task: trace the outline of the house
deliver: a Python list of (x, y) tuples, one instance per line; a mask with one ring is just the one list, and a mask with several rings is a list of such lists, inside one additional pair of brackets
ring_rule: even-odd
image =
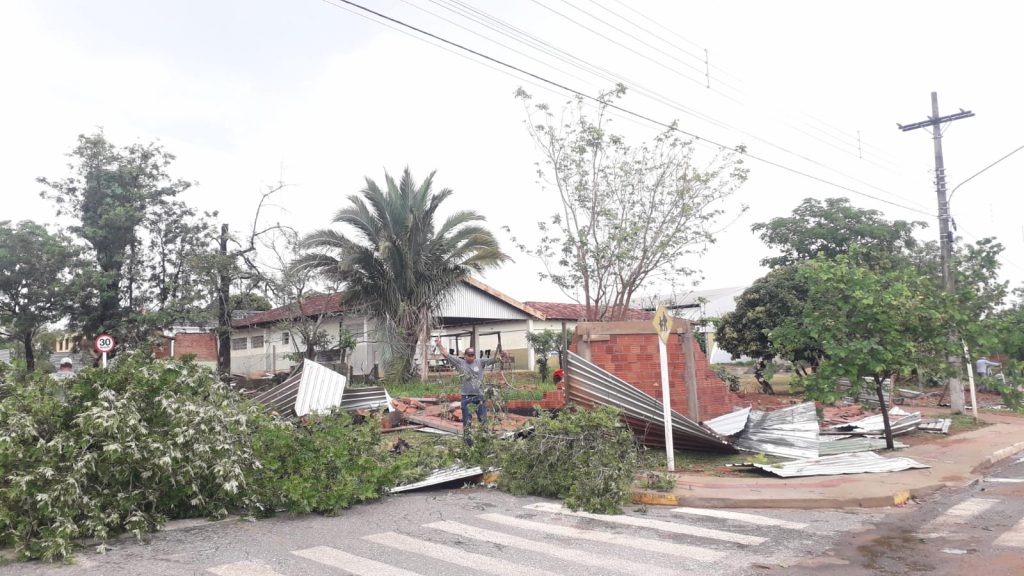
[[(271, 373), (286, 371), (298, 364), (305, 342), (302, 332), (309, 333), (314, 326), (325, 335), (329, 345), (335, 345), (345, 330), (355, 338), (356, 345), (347, 358), (354, 375), (368, 375), (382, 358), (383, 347), (376, 339), (375, 321), (368, 317), (346, 311), (341, 293), (312, 296), (300, 302), (251, 315), (232, 322), (233, 332), (231, 342), (232, 371), (240, 374)], [(532, 352), (526, 344), (526, 331), (535, 329), (534, 323), (545, 319), (543, 314), (474, 278), (467, 277), (450, 293), (437, 318), (439, 325), (432, 333), (432, 337), (440, 336), (447, 347), (456, 354), (470, 346), (480, 349), (482, 355), (495, 352), (499, 347), (510, 354), (521, 367), (533, 368)], [(438, 360), (436, 353), (431, 360)]]

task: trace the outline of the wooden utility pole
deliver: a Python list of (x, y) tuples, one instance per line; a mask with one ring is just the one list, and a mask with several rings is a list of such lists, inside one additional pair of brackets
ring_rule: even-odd
[(226, 378), (231, 376), (231, 313), (229, 307), (231, 277), (229, 269), (228, 256), (228, 224), (224, 223), (221, 227), (221, 231), (219, 239), (219, 258), (217, 296), (218, 324), (217, 334), (218, 338), (218, 356), (217, 369), (221, 376)]
[[(931, 126), (933, 137), (935, 161), (935, 179), (938, 204), (938, 216), (940, 235), (940, 254), (943, 282), (946, 292), (955, 291), (955, 278), (950, 266), (952, 251), (953, 236), (951, 231), (949, 206), (946, 194), (946, 181), (942, 147), (942, 124), (974, 116), (974, 112), (961, 110), (957, 113), (945, 116), (939, 116), (937, 93), (931, 92), (932, 115), (927, 120), (908, 125), (896, 125), (904, 132)], [(961, 363), (958, 353), (946, 357), (954, 370), (954, 376), (949, 380), (950, 405), (952, 412), (961, 413), (965, 409), (963, 387), (960, 377), (961, 371)], [(959, 343), (959, 336), (954, 334), (950, 338)]]

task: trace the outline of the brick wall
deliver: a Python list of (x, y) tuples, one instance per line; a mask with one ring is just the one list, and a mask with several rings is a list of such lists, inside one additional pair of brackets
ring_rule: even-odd
[[(217, 362), (217, 338), (215, 333), (179, 333), (175, 336), (174, 355), (177, 359), (189, 354), (194, 354), (196, 362)], [(155, 347), (154, 352), (157, 358), (167, 358), (170, 354), (171, 344), (169, 339), (165, 339), (161, 344)]]
[[(592, 362), (658, 400), (662, 398), (659, 358), (659, 339), (650, 323), (645, 321), (633, 322), (607, 323), (608, 328), (603, 330), (601, 323), (582, 324), (583, 330), (577, 329), (577, 339), (570, 347), (575, 352), (581, 347), (581, 339), (590, 334), (589, 358)], [(713, 372), (696, 339), (691, 339), (694, 353), (700, 421), (706, 420), (729, 412), (743, 403)], [(670, 394), (672, 408), (681, 415), (689, 416), (683, 334), (673, 331), (667, 344)], [(677, 326), (685, 320), (673, 319)], [(602, 336), (601, 331), (613, 332)]]

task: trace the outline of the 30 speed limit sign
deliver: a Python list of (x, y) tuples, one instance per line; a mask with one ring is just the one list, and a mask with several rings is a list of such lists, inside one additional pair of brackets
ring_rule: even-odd
[(116, 341), (110, 334), (100, 334), (95, 341), (95, 346), (96, 350), (102, 353), (109, 353), (116, 347)]

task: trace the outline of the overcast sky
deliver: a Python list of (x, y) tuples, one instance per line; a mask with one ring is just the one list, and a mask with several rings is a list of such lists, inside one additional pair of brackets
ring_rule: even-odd
[[(518, 300), (568, 300), (555, 289), (536, 280), (540, 264), (515, 251), (501, 227), (508, 226), (521, 238), (535, 238), (536, 222), (554, 212), (556, 199), (536, 184), (533, 163), (540, 159), (523, 125), (524, 111), (512, 94), (520, 86), (555, 107), (569, 98), (565, 92), (519, 74), (355, 14), (339, 0), (180, 0), (173, 3), (121, 0), (4, 0), (0, 5), (0, 66), (4, 85), (0, 115), (0, 181), (4, 219), (54, 222), (52, 205), (38, 197), (37, 176), (66, 176), (66, 156), (78, 134), (102, 129), (118, 145), (158, 140), (178, 157), (172, 174), (198, 183), (183, 199), (202, 210), (218, 210), (235, 231), (249, 227), (260, 191), (280, 180), (289, 185), (268, 217), (306, 232), (329, 225), (330, 216), (370, 177), (379, 181), (408, 165), (419, 180), (436, 168), (436, 186), (454, 188), (448, 209), (472, 208), (482, 213), (516, 261), (484, 280)], [(716, 143), (747, 146), (750, 153), (785, 168), (749, 159), (750, 179), (728, 205), (717, 241), (704, 257), (688, 264), (703, 271), (702, 289), (746, 285), (764, 273), (757, 262), (770, 253), (750, 231), (751, 224), (786, 215), (805, 197), (847, 196), (857, 206), (882, 210), (889, 219), (927, 220), (922, 239), (936, 238), (933, 148), (928, 130), (903, 133), (895, 126), (927, 119), (932, 91), (938, 91), (941, 115), (967, 108), (978, 116), (949, 124), (943, 141), (950, 189), (1024, 143), (1021, 112), (1022, 8), (1011, 2), (847, 2), (795, 1), (667, 2), (611, 0), (357, 0), (375, 10), (590, 95), (611, 87), (614, 76), (630, 87), (623, 106)], [(1002, 274), (1014, 287), (1024, 282), (1024, 220), (1020, 217), (1024, 150), (968, 182), (951, 199), (959, 234), (970, 241), (994, 235), (1006, 246)], [(615, 118), (615, 129), (636, 144), (657, 134), (659, 127), (624, 116)], [(458, 14), (467, 8), (499, 30), (516, 28), (547, 44), (546, 54)], [(697, 153), (707, 157), (717, 148), (702, 142)]]

